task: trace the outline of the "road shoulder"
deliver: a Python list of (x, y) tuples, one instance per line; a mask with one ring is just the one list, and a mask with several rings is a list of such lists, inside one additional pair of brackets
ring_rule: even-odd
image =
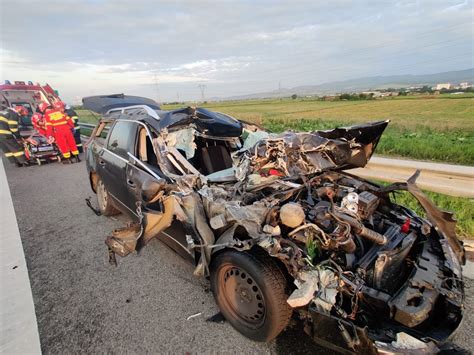
[(1, 208), (0, 219), (0, 302), (0, 354), (40, 354), (41, 350), (34, 305), (32, 295), (24, 253), (10, 191), (2, 159), (0, 162), (0, 204)]

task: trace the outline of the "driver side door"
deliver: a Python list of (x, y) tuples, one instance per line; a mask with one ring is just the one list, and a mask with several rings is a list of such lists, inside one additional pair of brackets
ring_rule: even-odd
[[(173, 201), (175, 196), (166, 196), (164, 192), (166, 182), (157, 164), (156, 156), (151, 142), (150, 131), (144, 126), (140, 125), (138, 129), (137, 136), (135, 154), (130, 154), (126, 173), (128, 201), (133, 204), (126, 207), (136, 210), (139, 204), (143, 212), (147, 219), (147, 230), (144, 235), (147, 240), (156, 237), (166, 244), (181, 256), (187, 260), (193, 263), (195, 262), (195, 255), (194, 251), (188, 249), (186, 235), (193, 235), (195, 231), (186, 230), (185, 226), (175, 216), (176, 209), (181, 210), (176, 201)], [(159, 219), (171, 221), (164, 228), (156, 228), (150, 233), (156, 235), (146, 235), (151, 225), (156, 221), (157, 225), (162, 224)]]

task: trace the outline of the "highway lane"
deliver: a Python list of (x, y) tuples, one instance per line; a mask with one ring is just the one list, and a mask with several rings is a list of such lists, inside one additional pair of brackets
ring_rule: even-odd
[[(24, 168), (17, 168), (9, 164), (5, 165), (27, 262), (38, 324), (42, 351), (49, 354), (64, 353), (102, 353), (225, 352), (294, 353), (329, 352), (318, 347), (296, 326), (287, 330), (274, 341), (268, 344), (253, 342), (242, 336), (227, 323), (221, 324), (205, 322), (207, 318), (218, 312), (206, 281), (195, 278), (192, 274), (193, 268), (158, 241), (152, 241), (139, 256), (133, 255), (119, 261), (119, 267), (111, 267), (107, 261), (107, 252), (104, 242), (105, 237), (112, 229), (122, 226), (126, 221), (121, 215), (116, 218), (97, 217), (86, 205), (84, 199), (89, 196), (95, 197), (89, 186), (84, 162), (71, 165), (54, 164)], [(469, 280), (467, 318), (458, 336), (460, 345), (473, 349), (472, 326), (473, 283)], [(200, 316), (187, 320), (188, 316), (201, 312)]]
[[(35, 306), (42, 349), (43, 353), (118, 353), (171, 352), (175, 353), (194, 352), (262, 352), (281, 353), (299, 349), (304, 354), (315, 349), (310, 339), (291, 329), (270, 344), (259, 343), (248, 340), (226, 323), (220, 324), (204, 321), (218, 311), (206, 281), (194, 277), (192, 267), (158, 241), (152, 241), (138, 257), (134, 255), (119, 260), (119, 267), (110, 266), (107, 261), (107, 250), (104, 243), (105, 237), (112, 229), (122, 226), (126, 221), (121, 215), (117, 218), (97, 217), (86, 205), (84, 199), (89, 196), (95, 197), (89, 186), (84, 162), (71, 165), (54, 164), (24, 168), (17, 168), (9, 164), (5, 164), (28, 267)], [(188, 321), (187, 317), (197, 313), (203, 314)]]

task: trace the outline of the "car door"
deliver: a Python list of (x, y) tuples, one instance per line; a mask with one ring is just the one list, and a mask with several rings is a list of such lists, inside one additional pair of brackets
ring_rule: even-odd
[(99, 152), (98, 161), (98, 173), (109, 193), (117, 203), (117, 207), (133, 217), (136, 217), (136, 212), (132, 202), (129, 201), (130, 195), (127, 186), (127, 176), (128, 152), (133, 152), (134, 150), (138, 123), (134, 121), (117, 120), (111, 129), (107, 140), (106, 147)]
[[(150, 220), (151, 214), (158, 214), (170, 212), (165, 209), (166, 203), (162, 205), (156, 202), (152, 205), (146, 204), (152, 195), (146, 189), (154, 183), (164, 187), (166, 183), (156, 162), (156, 156), (153, 147), (151, 143), (150, 132), (145, 125), (139, 124), (138, 129), (136, 143), (134, 154), (129, 155), (129, 163), (127, 166), (127, 188), (129, 196), (127, 200), (129, 209), (136, 209), (137, 201), (141, 204), (143, 211)], [(174, 250), (185, 259), (193, 263), (195, 262), (195, 254), (194, 250), (189, 250), (186, 235), (192, 235), (194, 240), (198, 240), (194, 230), (185, 226), (181, 222), (174, 220), (169, 227), (160, 231), (156, 237), (162, 241)]]

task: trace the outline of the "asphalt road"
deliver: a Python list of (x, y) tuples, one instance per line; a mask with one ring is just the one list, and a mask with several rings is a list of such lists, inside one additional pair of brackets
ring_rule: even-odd
[[(330, 353), (314, 344), (297, 325), (291, 327), (270, 343), (257, 343), (243, 337), (227, 323), (221, 324), (206, 322), (207, 318), (219, 312), (206, 282), (192, 276), (193, 267), (155, 239), (139, 254), (120, 259), (118, 267), (109, 266), (104, 239), (112, 229), (122, 226), (127, 221), (122, 217), (97, 217), (86, 205), (84, 199), (89, 196), (95, 197), (89, 186), (84, 162), (71, 165), (56, 164), (19, 168), (5, 162), (5, 167), (13, 200), (28, 267), (43, 353), (161, 353), (208, 352), (311, 353)], [(468, 349), (474, 349), (473, 329), (474, 281), (468, 280), (466, 318), (455, 342)], [(189, 320), (186, 318), (197, 313), (202, 314)]]

